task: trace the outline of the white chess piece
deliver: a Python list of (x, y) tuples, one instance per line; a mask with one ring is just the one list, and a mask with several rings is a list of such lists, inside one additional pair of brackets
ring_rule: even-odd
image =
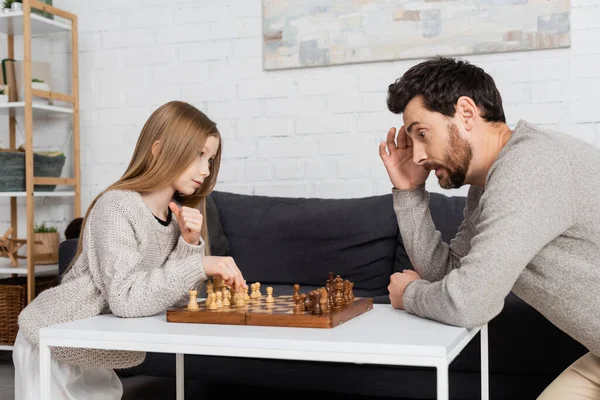
[(210, 294), (210, 303), (208, 307), (210, 310), (214, 310), (218, 309), (216, 298), (216, 292), (215, 294), (214, 292)]
[(199, 309), (199, 307), (197, 301), (197, 290), (191, 290), (189, 291), (190, 297), (187, 309), (190, 310), (194, 311)]
[(267, 295), (266, 302), (269, 303), (274, 303), (273, 290), (273, 288), (271, 287), (267, 287), (266, 292), (267, 290)]
[(218, 291), (217, 293), (216, 291), (216, 304), (219, 309), (223, 307), (224, 306), (223, 302), (223, 298), (222, 291)]

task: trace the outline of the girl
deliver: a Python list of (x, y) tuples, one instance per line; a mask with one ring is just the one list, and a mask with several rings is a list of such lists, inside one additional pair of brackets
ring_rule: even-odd
[[(40, 293), (19, 315), (19, 331), (13, 348), (13, 360), (15, 368), (15, 400), (32, 400), (39, 397), (39, 371), (38, 358), (39, 328), (110, 312), (120, 317), (140, 317), (153, 315), (176, 305), (186, 305), (191, 289), (200, 290), (209, 276), (219, 277), (237, 291), (248, 287), (232, 258), (210, 256), (206, 221), (203, 217), (206, 208), (205, 199), (214, 188), (221, 160), (221, 137), (214, 122), (199, 110), (186, 103), (174, 101), (159, 107), (145, 123), (128, 167), (123, 176), (92, 201), (85, 216), (77, 252), (60, 285)], [(112, 369), (127, 368), (140, 364), (145, 358), (144, 352), (65, 348), (52, 348), (52, 399), (121, 399), (123, 392), (121, 381)]]

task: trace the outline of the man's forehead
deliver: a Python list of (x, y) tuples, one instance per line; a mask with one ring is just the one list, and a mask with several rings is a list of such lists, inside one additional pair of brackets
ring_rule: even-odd
[(424, 105), (423, 101), (419, 95), (409, 101), (404, 110), (403, 115), (403, 119), (405, 127), (408, 128), (408, 126), (420, 120), (422, 112)]

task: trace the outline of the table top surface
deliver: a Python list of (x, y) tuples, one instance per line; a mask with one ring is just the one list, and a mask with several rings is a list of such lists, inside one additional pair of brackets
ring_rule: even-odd
[(386, 356), (396, 355), (444, 357), (456, 351), (478, 333), (479, 329), (469, 330), (421, 318), (383, 304), (374, 304), (373, 309), (334, 328), (306, 328), (178, 323), (167, 322), (165, 313), (139, 318), (120, 318), (110, 314), (64, 323), (41, 329), (39, 337), (50, 339), (63, 339), (83, 340), (90, 342), (144, 343), (148, 347), (156, 346), (219, 347), (260, 350), (293, 350), (297, 351), (350, 353), (357, 352)]

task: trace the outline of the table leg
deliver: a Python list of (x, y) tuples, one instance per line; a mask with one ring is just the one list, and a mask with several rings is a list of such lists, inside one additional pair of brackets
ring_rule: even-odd
[(487, 324), (482, 327), (480, 331), (481, 353), (481, 396), (482, 400), (489, 400), (489, 376), (488, 339), (488, 328)]
[(185, 394), (184, 383), (185, 379), (184, 366), (184, 355), (177, 352), (176, 357), (176, 400), (184, 400)]
[(448, 365), (447, 363), (437, 366), (437, 400), (449, 400), (449, 392), (448, 369)]
[(39, 382), (40, 396), (40, 400), (51, 400), (51, 358), (50, 347), (46, 345), (44, 340), (42, 339), (39, 346), (39, 368), (40, 378)]

